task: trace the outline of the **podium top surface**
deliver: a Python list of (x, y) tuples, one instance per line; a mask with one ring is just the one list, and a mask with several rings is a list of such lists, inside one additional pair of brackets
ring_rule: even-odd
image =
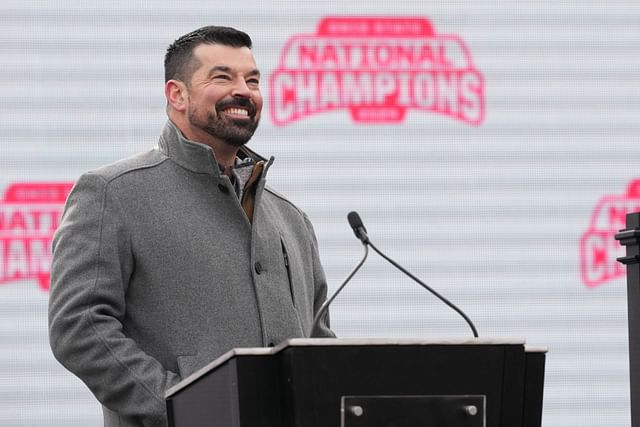
[[(525, 339), (509, 338), (470, 338), (448, 339), (404, 339), (372, 338), (345, 339), (333, 338), (293, 338), (282, 342), (274, 347), (235, 348), (222, 355), (184, 379), (164, 393), (166, 399), (183, 389), (207, 373), (222, 365), (234, 357), (247, 355), (258, 356), (271, 356), (291, 347), (316, 347), (339, 346), (404, 346), (457, 345), (525, 345)], [(546, 352), (546, 348), (538, 347), (525, 349), (532, 352)]]

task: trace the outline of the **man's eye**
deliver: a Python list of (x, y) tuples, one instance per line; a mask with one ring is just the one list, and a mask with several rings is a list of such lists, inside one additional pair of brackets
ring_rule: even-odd
[(260, 82), (258, 79), (250, 79), (246, 81), (247, 83), (247, 84), (251, 85), (258, 86)]
[(218, 80), (230, 80), (231, 78), (229, 76), (225, 75), (217, 75), (213, 77), (213, 79)]

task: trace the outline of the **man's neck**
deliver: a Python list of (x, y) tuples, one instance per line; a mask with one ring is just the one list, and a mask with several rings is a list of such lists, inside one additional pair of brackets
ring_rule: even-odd
[(226, 143), (218, 141), (202, 141), (194, 139), (196, 141), (202, 143), (211, 147), (214, 153), (216, 161), (222, 166), (223, 166), (225, 170), (229, 170), (235, 163), (236, 157), (237, 157), (238, 147), (236, 147)]
[(227, 170), (235, 164), (235, 160), (239, 149), (239, 147), (229, 144), (212, 136), (200, 129), (194, 128), (190, 126), (180, 126), (176, 124), (185, 138), (208, 146), (213, 150), (217, 163), (222, 166)]

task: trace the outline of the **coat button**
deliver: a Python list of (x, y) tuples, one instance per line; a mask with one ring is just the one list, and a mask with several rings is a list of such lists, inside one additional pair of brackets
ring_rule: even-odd
[(256, 262), (254, 265), (255, 272), (258, 274), (261, 274), (263, 270), (263, 268), (260, 262)]
[(225, 184), (221, 183), (219, 183), (218, 186), (219, 189), (222, 193), (227, 194), (229, 193), (229, 189), (228, 188)]

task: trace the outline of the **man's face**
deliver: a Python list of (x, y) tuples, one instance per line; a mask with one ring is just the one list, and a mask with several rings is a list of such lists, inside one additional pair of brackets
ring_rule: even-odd
[(200, 64), (199, 68), (193, 73), (188, 90), (188, 100), (187, 115), (191, 128), (198, 133), (203, 132), (214, 138), (234, 146), (239, 147), (249, 141), (258, 126), (263, 100), (259, 89), (260, 77), (251, 49), (244, 47), (238, 48), (216, 44), (202, 44), (194, 49), (194, 55)]

